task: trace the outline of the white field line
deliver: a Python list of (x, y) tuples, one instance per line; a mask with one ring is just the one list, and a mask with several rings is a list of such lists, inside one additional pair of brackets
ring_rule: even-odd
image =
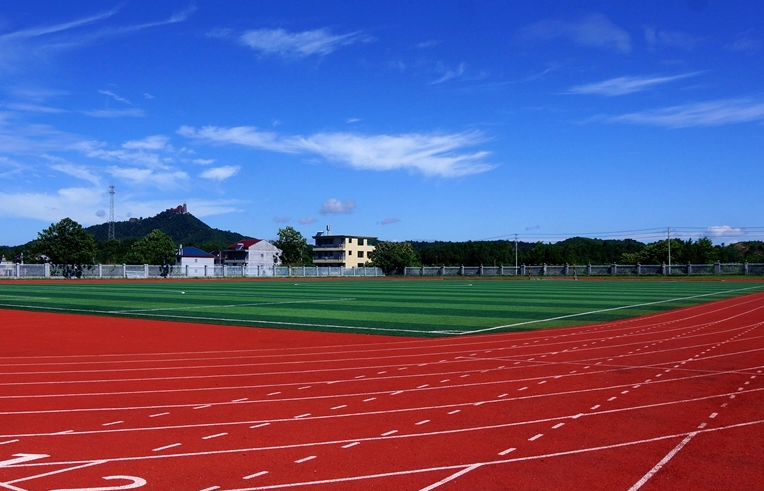
[[(291, 322), (251, 319), (238, 319), (215, 317), (192, 316), (161, 314), (141, 313), (127, 313), (131, 316), (141, 316), (153, 318), (161, 318), (188, 321), (192, 322), (197, 321), (206, 321), (214, 323), (223, 323), (240, 324), (260, 326), (288, 326), (314, 328), (321, 328), (341, 330), (385, 332), (392, 333), (401, 333), (434, 334), (434, 331), (425, 330), (403, 329), (379, 328), (364, 326), (348, 326), (329, 324), (318, 324)], [(23, 308), (33, 310), (44, 310), (60, 312), (79, 312), (93, 314), (113, 315), (122, 311), (95, 310), (41, 306), (34, 306), (11, 304), (0, 304), (0, 307), (19, 308)]]
[[(302, 486), (356, 481), (429, 472), (466, 469), (475, 466), (498, 465), (588, 453), (619, 448), (623, 448), (655, 442), (686, 437), (691, 434), (708, 433), (764, 424), (764, 420), (755, 420), (719, 427), (672, 434), (649, 438), (593, 447), (513, 458), (427, 468), (413, 469), (376, 474), (335, 478), (331, 479), (288, 483), (266, 486), (231, 489), (226, 491), (252, 491), (270, 489), (290, 488)], [(182, 458), (247, 452), (265, 450), (261, 448), (241, 448), (189, 453), (181, 453), (161, 455), (150, 455), (104, 459), (100, 462), (131, 462), (173, 458)], [(339, 440), (335, 441), (273, 447), (266, 450), (300, 447), (308, 447), (320, 445), (338, 445), (352, 440)], [(37, 467), (49, 465), (75, 465), (83, 462), (54, 462), (21, 464), (16, 467)], [(351, 441), (371, 441), (383, 439), (377, 437)], [(387, 438), (403, 438), (403, 436), (394, 437)]]
[(471, 471), (482, 466), (479, 464), (474, 464), (463, 469), (433, 484), (421, 489), (420, 491), (430, 491), (439, 487)]
[(172, 307), (149, 309), (138, 309), (116, 310), (108, 311), (108, 313), (115, 314), (132, 314), (141, 312), (174, 311), (201, 309), (210, 309), (248, 307), (252, 307), (295, 304), (318, 303), (352, 301), (358, 300), (355, 298), (350, 297), (346, 298), (318, 299), (309, 299), (275, 302), (266, 302), (220, 305), (202, 305), (182, 307)]
[(647, 306), (705, 297), (735, 292), (764, 288), (761, 286), (744, 288), (683, 297), (643, 303), (616, 307), (572, 314), (537, 320), (528, 321), (512, 324), (497, 326), (481, 329), (466, 331), (461, 331), (458, 335), (469, 334), (477, 334), (502, 329), (526, 325), (548, 322), (564, 319), (620, 310)]
[(657, 464), (627, 491), (636, 491), (639, 489), (669, 461), (695, 436), (697, 435), (697, 432), (693, 432), (688, 435)]
[[(419, 339), (403, 339), (389, 342), (364, 344), (364, 347), (391, 346), (386, 348), (376, 348), (372, 350), (350, 350), (284, 354), (282, 351), (299, 351), (315, 349), (312, 347), (270, 348), (259, 350), (216, 350), (193, 352), (174, 352), (74, 355), (52, 355), (5, 357), (0, 356), (0, 360), (31, 359), (66, 359), (87, 357), (92, 358), (105, 358), (124, 357), (128, 360), (108, 362), (101, 361), (33, 363), (23, 364), (5, 364), (1, 366), (75, 365), (82, 364), (123, 363), (143, 363), (147, 361), (164, 362), (176, 361), (229, 359), (238, 358), (279, 358), (309, 355), (322, 355), (393, 351), (420, 350), (424, 344), (434, 348), (468, 346), (490, 346), (507, 343), (506, 336), (512, 336), (516, 343), (518, 336), (523, 336), (522, 340), (561, 339), (589, 334), (590, 326), (581, 326), (568, 332), (556, 333), (552, 335), (546, 332), (541, 334), (530, 331), (498, 334), (489, 338), (483, 337), (476, 341), (457, 340), (453, 338)], [(759, 299), (739, 301), (747, 297), (734, 297), (726, 300), (737, 302), (709, 311), (705, 311), (706, 304), (692, 306), (687, 309), (704, 309), (701, 313), (667, 321), (653, 322), (662, 317), (675, 315), (674, 311), (666, 311), (640, 317), (623, 319), (609, 324), (613, 327), (596, 331), (599, 336), (633, 329), (639, 327), (644, 329), (657, 327), (731, 309), (751, 303), (759, 303)], [(258, 355), (251, 355), (231, 357), (199, 358), (156, 360), (140, 360), (134, 359), (142, 357), (217, 354), (224, 353), (258, 353)], [(323, 349), (354, 348), (358, 345), (325, 345)], [(646, 320), (652, 323), (638, 326), (632, 324)], [(279, 354), (267, 355), (259, 354), (268, 351), (277, 351)], [(561, 341), (557, 343), (547, 343), (542, 346), (549, 346), (565, 343)], [(587, 342), (591, 339), (583, 339), (578, 342)], [(592, 339), (600, 341), (601, 337)], [(683, 330), (688, 328), (676, 329)]]
[[(56, 366), (73, 365), (89, 365), (139, 363), (166, 363), (187, 361), (227, 360), (239, 358), (272, 358), (277, 355), (256, 356), (245, 356), (201, 358), (181, 358), (158, 360), (128, 360), (98, 361), (4, 364), (0, 367), (52, 365)], [(332, 362), (343, 361), (363, 361), (396, 358), (401, 358), (409, 356), (443, 356), (464, 353), (464, 351), (438, 351), (439, 346), (431, 346), (434, 351), (423, 353), (419, 352), (411, 355), (401, 354), (394, 356), (382, 356), (357, 358), (331, 359)], [(764, 307), (760, 306), (741, 313), (716, 321), (660, 331), (663, 336), (679, 331), (683, 331), (718, 324), (739, 316), (748, 314)], [(152, 367), (129, 369), (133, 371), (150, 370), (181, 370), (201, 368), (231, 367), (242, 366), (263, 366), (263, 363), (256, 364), (233, 364), (205, 366)], [(371, 353), (387, 351), (401, 351), (395, 348), (388, 348), (379, 350), (359, 350), (323, 352), (304, 354), (294, 354), (288, 356), (323, 356), (354, 353)], [(112, 370), (91, 370), (24, 372), (20, 374), (98, 373), (112, 371), (125, 372), (124, 368)], [(494, 351), (518, 349), (525, 347), (516, 345), (496, 347), (494, 342), (490, 345)], [(554, 343), (536, 343), (534, 347), (548, 347), (569, 344), (573, 340)], [(578, 340), (577, 343), (590, 343), (594, 341), (600, 342), (606, 339), (601, 336), (604, 332), (598, 332), (600, 337)], [(748, 325), (714, 332), (719, 333), (730, 332), (743, 329), (760, 324), (760, 322)], [(277, 365), (294, 364), (305, 364), (309, 361), (280, 361)], [(446, 345), (442, 347), (472, 346), (476, 343), (470, 342)], [(21, 375), (17, 372), (5, 372), (0, 375)], [(683, 321), (698, 316), (694, 315), (679, 319)], [(410, 347), (403, 350), (420, 349), (422, 347)], [(596, 348), (585, 348), (585, 350), (604, 348), (606, 346), (600, 346)], [(556, 354), (550, 351), (536, 354)], [(703, 333), (693, 337), (711, 335)], [(610, 345), (612, 347), (627, 346), (629, 345)], [(711, 312), (718, 312), (727, 309), (718, 309)], [(655, 333), (646, 333), (643, 335), (652, 335)], [(644, 341), (640, 341), (631, 344), (638, 344)], [(506, 340), (502, 344), (509, 344)], [(643, 330), (648, 328), (643, 325)], [(634, 329), (631, 327), (626, 330)], [(549, 338), (548, 334), (545, 339)]]
[[(532, 420), (510, 422), (478, 427), (468, 427), (437, 431), (408, 434), (399, 436), (404, 437), (427, 436), (499, 429), (532, 424), (548, 423), (570, 419), (577, 419), (581, 417), (598, 417), (605, 414), (611, 414), (685, 404), (722, 398), (727, 398), (731, 395), (741, 395), (739, 391), (714, 394), (679, 400), (667, 401), (601, 411), (589, 414), (564, 415)], [(256, 428), (270, 425), (271, 423), (294, 422), (294, 418), (277, 418), (268, 420), (232, 421), (226, 422), (171, 425), (147, 427), (78, 431), (64, 434), (60, 433), (39, 433), (4, 435), (0, 435), (4, 438), (13, 437), (61, 436), (126, 433), (150, 431), (180, 430), (195, 428), (204, 428), (208, 429), (247, 425), (259, 423), (249, 428)], [(306, 420), (320, 420), (363, 417), (449, 409), (456, 407), (463, 407), (474, 406), (472, 402), (433, 406), (415, 407), (310, 417)], [(509, 399), (486, 401), (488, 403), (500, 403), (509, 400), (520, 400), (533, 399), (540, 396), (529, 396)], [(755, 393), (764, 391), (764, 387), (750, 390), (741, 393)], [(575, 393), (592, 392), (587, 389), (554, 395)], [(607, 390), (611, 389), (606, 387), (600, 390)]]

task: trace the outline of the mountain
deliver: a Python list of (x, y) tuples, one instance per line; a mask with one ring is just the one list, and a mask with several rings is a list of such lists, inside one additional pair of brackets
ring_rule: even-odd
[[(246, 237), (238, 233), (212, 228), (191, 214), (177, 209), (169, 209), (153, 217), (137, 219), (133, 218), (128, 221), (114, 222), (115, 239), (142, 238), (155, 229), (159, 229), (170, 237), (176, 244), (193, 245), (199, 245), (204, 243), (217, 242), (230, 244), (238, 241)], [(90, 233), (100, 242), (107, 240), (109, 223), (92, 226), (84, 229)]]

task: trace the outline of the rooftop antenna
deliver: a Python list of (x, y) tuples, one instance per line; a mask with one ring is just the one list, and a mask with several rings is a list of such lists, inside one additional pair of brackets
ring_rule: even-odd
[(109, 186), (110, 202), (110, 207), (108, 227), (108, 235), (107, 240), (115, 240), (114, 211), (114, 200), (115, 188), (114, 184)]

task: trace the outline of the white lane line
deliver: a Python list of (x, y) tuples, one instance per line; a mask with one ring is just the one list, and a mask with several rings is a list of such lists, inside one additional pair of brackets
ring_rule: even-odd
[(376, 399), (376, 397), (372, 397), (370, 398), (364, 399), (363, 402), (368, 402), (372, 401)]
[(499, 455), (503, 456), (508, 454), (516, 450), (516, 448), (509, 448), (503, 451), (498, 454)]
[(753, 289), (757, 289), (760, 287), (745, 288), (702, 294), (685, 297), (644, 303), (640, 304), (628, 305), (610, 308), (572, 314), (543, 319), (528, 321), (512, 324), (496, 326), (482, 329), (459, 332), (460, 335), (467, 334), (475, 334), (524, 325), (548, 322), (564, 319), (614, 311), (660, 304), (672, 302), (681, 301), (710, 296)]
[(430, 491), (459, 477), (475, 469), (479, 468), (482, 464), (475, 464), (459, 471), (431, 485), (421, 489), (420, 491)]
[(386, 432), (380, 435), (383, 436), (389, 436), (394, 434), (398, 432), (398, 430), (393, 430)]
[(12, 439), (14, 440), (11, 440), (0, 442), (0, 445), (8, 444), (17, 442), (20, 440), (16, 439)]
[(273, 393), (268, 393), (267, 396), (272, 396), (281, 394), (281, 392), (271, 392)]
[(636, 483), (627, 491), (636, 491), (639, 489), (663, 467), (677, 453), (698, 433), (696, 431), (689, 434), (672, 450), (657, 464)]
[(207, 440), (223, 436), (228, 435), (228, 433), (224, 432), (216, 434), (215, 434), (203, 437), (202, 438), (203, 440)]
[(542, 437), (544, 435), (542, 434), (538, 434), (528, 439), (528, 441), (534, 441)]
[(214, 491), (220, 489), (220, 486), (210, 486), (212, 487), (205, 488), (200, 491)]
[(120, 424), (125, 422), (123, 421), (113, 421), (115, 422), (105, 423), (101, 425), (103, 426), (110, 426)]
[(391, 395), (393, 396), (396, 395), (403, 393), (403, 391), (398, 390), (400, 391), (395, 391), (390, 394)]
[(269, 421), (264, 423), (259, 424), (249, 427), (253, 429), (262, 427), (270, 425)]
[(247, 398), (239, 398), (241, 399), (237, 399), (232, 401), (230, 401), (234, 403), (239, 402), (247, 401), (249, 399)]
[(316, 456), (309, 456), (302, 459), (296, 460), (295, 463), (303, 463), (312, 460), (316, 458)]
[(176, 443), (172, 444), (161, 447), (156, 448), (151, 451), (156, 452), (179, 446), (181, 446), (181, 443)]
[(208, 408), (212, 406), (212, 404), (204, 404), (199, 406), (193, 407), (194, 410)]
[(360, 444), (360, 442), (353, 442), (342, 446), (342, 448), (346, 449)]
[(169, 412), (165, 412), (163, 413), (159, 413), (148, 416), (151, 418), (162, 416), (170, 414)]
[(244, 477), (242, 478), (246, 480), (251, 479), (262, 476), (268, 474), (268, 471), (261, 471)]
[(420, 421), (414, 424), (417, 425), (422, 425), (430, 422), (429, 418), (424, 420)]
[(311, 413), (305, 413), (294, 417), (294, 419), (298, 419), (307, 417), (311, 415)]
[(299, 387), (298, 390), (303, 390), (311, 388), (311, 386), (302, 386), (304, 387)]
[(345, 404), (337, 406), (331, 408), (331, 410), (336, 410), (341, 409), (347, 407), (347, 405), (343, 405)]
[(462, 410), (456, 409), (458, 410), (454, 410), (447, 413), (447, 414), (452, 415), (460, 412)]

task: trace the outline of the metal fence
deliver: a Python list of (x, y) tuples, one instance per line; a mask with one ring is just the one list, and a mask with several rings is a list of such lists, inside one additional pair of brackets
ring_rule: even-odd
[(84, 266), (76, 268), (72, 266), (47, 264), (1, 264), (0, 269), (0, 278), (83, 278), (87, 279), (106, 278), (140, 279), (169, 277), (174, 278), (227, 278), (238, 277), (317, 278), (340, 277), (370, 277), (385, 276), (381, 269), (373, 267), (300, 267), (274, 266), (270, 267), (260, 266), (226, 266), (222, 265), (192, 266), (125, 265), (107, 265), (103, 264)]
[(655, 265), (624, 265), (620, 264), (602, 265), (577, 265), (505, 266), (484, 266), (474, 267), (470, 266), (448, 267), (405, 267), (404, 276), (420, 277), (443, 276), (511, 276), (535, 278), (544, 277), (594, 277), (617, 276), (691, 276), (737, 275), (741, 276), (750, 275), (764, 275), (764, 263), (731, 263), (727, 264), (718, 262), (713, 264)]

